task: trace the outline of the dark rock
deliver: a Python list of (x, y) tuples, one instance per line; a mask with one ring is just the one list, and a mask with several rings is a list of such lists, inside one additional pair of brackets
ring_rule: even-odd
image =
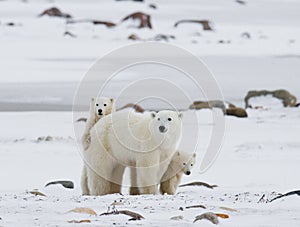
[(88, 119), (83, 117), (78, 119), (77, 118), (76, 122), (86, 122), (87, 120)]
[(234, 107), (226, 109), (226, 115), (234, 116), (242, 118), (244, 118), (248, 117), (246, 110), (242, 108), (237, 107)]
[(282, 89), (277, 90), (271, 91), (266, 90), (262, 90), (258, 91), (254, 90), (253, 91), (249, 91), (244, 99), (246, 108), (252, 108), (249, 104), (249, 100), (254, 97), (264, 96), (269, 95), (273, 96), (275, 98), (282, 100), (284, 107), (295, 107), (297, 103), (297, 101), (296, 97), (286, 90)]
[(210, 101), (194, 101), (189, 107), (189, 109), (194, 109), (198, 110), (201, 109), (205, 109), (220, 108), (223, 112), (224, 114), (225, 112), (226, 107), (224, 102), (220, 100), (212, 100)]
[(151, 18), (152, 17), (148, 14), (147, 14), (140, 12), (136, 12), (134, 13), (133, 13), (129, 15), (122, 19), (122, 22), (126, 21), (130, 19), (137, 20), (140, 22), (138, 28), (147, 28), (152, 29)]
[(45, 186), (46, 187), (48, 187), (50, 185), (60, 184), (64, 187), (69, 189), (73, 189), (74, 187), (74, 183), (71, 181), (64, 181), (58, 180), (60, 181), (55, 181), (47, 183)]
[(167, 42), (171, 39), (175, 39), (175, 36), (173, 35), (157, 34), (159, 35), (153, 36), (155, 37), (151, 40), (158, 41), (165, 41)]
[(130, 103), (128, 104), (127, 104), (119, 109), (120, 110), (127, 108), (133, 108), (136, 112), (143, 113), (145, 111), (142, 107), (137, 104)]
[(174, 25), (174, 27), (176, 27), (180, 24), (185, 23), (197, 23), (202, 25), (203, 30), (208, 31), (213, 31), (212, 27), (211, 26), (211, 22), (207, 20), (192, 20), (186, 19), (188, 20), (183, 20), (177, 21)]
[(134, 41), (139, 40), (143, 40), (135, 34), (131, 34), (128, 38), (130, 40), (136, 40)]
[(46, 10), (37, 16), (41, 17), (45, 15), (47, 15), (51, 17), (57, 17), (68, 18), (72, 18), (72, 16), (70, 14), (64, 13), (56, 7), (51, 7), (53, 8), (50, 8)]
[(148, 4), (149, 8), (153, 9), (157, 9), (157, 6), (154, 4), (149, 4), (149, 6)]

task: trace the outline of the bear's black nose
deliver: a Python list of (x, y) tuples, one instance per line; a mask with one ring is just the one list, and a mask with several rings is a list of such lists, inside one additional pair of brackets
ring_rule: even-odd
[(165, 132), (166, 129), (165, 126), (159, 126), (159, 131), (161, 132)]
[(186, 174), (189, 175), (192, 173), (189, 171), (187, 171)]
[(98, 115), (102, 115), (102, 109), (98, 109)]

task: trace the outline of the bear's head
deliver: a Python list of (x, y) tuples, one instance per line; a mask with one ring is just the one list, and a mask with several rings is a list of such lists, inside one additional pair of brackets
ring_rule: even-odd
[(181, 113), (174, 111), (166, 110), (162, 110), (157, 113), (155, 112), (151, 112), (151, 117), (152, 119), (150, 123), (150, 128), (152, 135), (153, 136), (162, 142), (162, 138), (166, 139), (168, 138), (169, 143), (177, 143), (181, 135), (182, 125), (182, 113)]
[(196, 153), (191, 154), (193, 155), (186, 155), (180, 154), (182, 158), (181, 157), (181, 162), (182, 170), (184, 174), (189, 175), (191, 174), (191, 171), (195, 163), (196, 157)]
[(172, 158), (170, 165), (170, 168), (174, 169), (176, 173), (177, 172), (181, 172), (187, 175), (191, 175), (191, 171), (195, 163), (196, 159), (196, 153), (191, 154), (191, 153), (184, 152), (180, 151), (176, 151), (173, 157)]
[(109, 114), (115, 111), (115, 102), (113, 98), (109, 98), (103, 97), (98, 98), (92, 97), (91, 99), (90, 106), (91, 116), (93, 116), (94, 117), (96, 121), (103, 117), (104, 116)]
[(162, 134), (168, 133), (172, 133), (173, 131), (177, 131), (179, 128), (181, 131), (182, 119), (182, 113), (175, 112), (175, 111), (164, 110), (162, 111), (157, 112), (159, 113), (153, 112), (151, 112), (151, 116), (153, 119), (151, 125), (153, 127), (151, 127), (154, 131), (155, 134), (156, 132)]

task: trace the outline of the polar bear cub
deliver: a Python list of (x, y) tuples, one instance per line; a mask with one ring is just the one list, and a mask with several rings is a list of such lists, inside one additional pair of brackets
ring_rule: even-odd
[(98, 122), (98, 120), (107, 115), (115, 111), (114, 99), (112, 98), (101, 97), (99, 98), (92, 97), (90, 103), (90, 115), (86, 123), (86, 125), (84, 133), (82, 137), (82, 141), (83, 149), (86, 150), (90, 144), (90, 131), (93, 126)]
[(124, 171), (126, 167), (135, 168), (136, 170), (132, 179), (131, 186), (139, 188), (140, 194), (155, 194), (159, 191), (157, 187), (163, 174), (166, 170), (178, 146), (181, 137), (182, 125), (181, 113), (174, 111), (164, 110), (162, 111), (142, 114), (129, 110), (123, 110), (111, 114), (102, 118), (91, 130), (91, 144), (85, 153), (85, 159), (89, 164), (87, 169), (88, 183), (91, 195), (102, 195), (114, 193), (121, 193), (121, 187)]
[[(82, 138), (82, 143), (83, 149), (85, 152), (88, 148), (90, 144), (90, 131), (93, 126), (98, 122), (98, 120), (107, 115), (110, 114), (115, 111), (115, 102), (113, 98), (100, 97), (98, 98), (92, 97), (90, 103), (90, 115), (86, 123), (85, 131), (84, 132)], [(83, 195), (89, 195), (89, 191), (87, 183), (87, 172), (85, 164), (83, 167), (81, 181), (81, 186)]]
[(167, 193), (168, 194), (174, 195), (178, 186), (180, 183), (183, 174), (190, 175), (193, 167), (195, 163), (196, 153), (191, 154), (185, 152), (177, 151), (172, 158), (167, 170), (164, 174), (161, 180), (160, 188), (160, 192), (163, 194)]

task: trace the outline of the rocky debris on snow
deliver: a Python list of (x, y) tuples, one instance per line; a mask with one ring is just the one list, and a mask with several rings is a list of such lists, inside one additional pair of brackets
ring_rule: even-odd
[(74, 189), (74, 183), (72, 181), (64, 180), (58, 180), (60, 181), (55, 181), (47, 183), (45, 186), (46, 187), (51, 186), (49, 185), (54, 185), (59, 184), (66, 188), (70, 189)]
[(134, 41), (138, 40), (142, 40), (140, 37), (135, 34), (132, 34), (128, 36), (129, 41), (130, 40), (134, 40)]
[(5, 26), (13, 27), (18, 26), (22, 26), (22, 24), (20, 23), (11, 22), (8, 22), (3, 24)]
[(111, 212), (107, 212), (100, 214), (100, 216), (107, 215), (117, 215), (122, 214), (127, 215), (131, 217), (132, 218), (128, 220), (130, 221), (135, 220), (140, 220), (145, 218), (141, 215), (137, 213), (127, 210), (123, 210), (117, 211), (119, 210), (115, 210)]
[(280, 89), (278, 90), (271, 91), (267, 90), (258, 90), (260, 91), (253, 90), (248, 92), (244, 100), (246, 108), (254, 108), (250, 105), (249, 104), (249, 100), (254, 97), (265, 96), (270, 95), (282, 101), (284, 107), (295, 107), (297, 102), (297, 100), (295, 96), (293, 95), (288, 91), (283, 89)]
[(131, 40), (150, 41), (164, 41), (168, 42), (172, 39), (173, 39), (177, 38), (173, 35), (163, 34), (158, 34), (151, 38), (147, 39), (143, 39), (138, 36), (135, 34), (131, 34), (131, 35), (127, 38)]
[(181, 20), (177, 21), (174, 25), (174, 27), (176, 27), (180, 24), (185, 23), (197, 23), (202, 25), (203, 29), (203, 30), (208, 31), (213, 31), (213, 29), (211, 25), (211, 22), (208, 20), (194, 20), (184, 19), (186, 20)]
[(116, 199), (111, 205), (111, 206), (115, 206), (124, 205), (124, 203), (120, 201), (116, 201)]
[(224, 113), (225, 113), (226, 107), (224, 102), (220, 100), (212, 100), (210, 101), (194, 101), (189, 107), (189, 109), (195, 109), (197, 110), (201, 109), (205, 109), (220, 108), (223, 112)]
[(76, 122), (86, 122), (87, 120), (87, 118), (82, 117), (78, 119), (77, 118)]
[(47, 15), (51, 17), (57, 17), (68, 18), (72, 18), (72, 16), (70, 14), (64, 13), (59, 9), (57, 7), (53, 7), (51, 8), (50, 8), (44, 11), (40, 14), (37, 16), (41, 17), (45, 15)]
[(175, 37), (174, 35), (158, 34), (156, 35), (152, 38), (152, 40), (157, 41), (165, 41), (167, 42), (172, 39), (173, 39), (174, 41)]
[(148, 14), (141, 12), (136, 12), (134, 13), (133, 13), (129, 15), (122, 19), (122, 22), (126, 21), (130, 19), (134, 20), (138, 20), (139, 22), (138, 28), (147, 28), (152, 29), (151, 18), (152, 17)]
[(74, 38), (78, 37), (74, 34), (68, 31), (65, 31), (63, 35), (64, 36), (68, 36)]
[(236, 0), (235, 2), (242, 5), (246, 5), (246, 2), (242, 0)]
[(242, 108), (237, 107), (234, 107), (226, 109), (226, 115), (239, 117), (240, 118), (244, 118), (248, 117), (246, 110)]
[(116, 24), (112, 22), (108, 21), (97, 20), (83, 19), (81, 20), (69, 20), (68, 19), (67, 24), (85, 23), (92, 23), (94, 25), (103, 25), (107, 27), (107, 28), (111, 28), (116, 26)]
[(37, 190), (32, 190), (34, 191), (29, 191), (29, 193), (34, 195), (37, 196), (42, 196), (46, 197), (46, 195), (44, 193), (40, 192)]
[(169, 218), (172, 220), (177, 220), (175, 221), (182, 220), (184, 217), (182, 215), (178, 215), (180, 216), (176, 216)]
[(34, 139), (34, 142), (45, 142), (58, 141), (69, 140), (73, 140), (73, 138), (69, 136), (70, 137), (65, 138), (63, 137), (53, 136), (47, 135), (49, 136), (42, 136), (38, 137), (35, 141)]
[(219, 222), (218, 217), (215, 213), (209, 212), (205, 213), (204, 213), (195, 217), (195, 220), (193, 222), (195, 223), (196, 221), (205, 219), (208, 220), (214, 224), (218, 224)]
[(243, 32), (241, 35), (241, 37), (247, 39), (251, 39), (251, 34), (248, 32)]
[(225, 219), (229, 218), (229, 215), (221, 213), (214, 213), (219, 217)]
[(221, 44), (230, 44), (232, 42), (229, 40), (219, 40), (218, 43)]
[(97, 215), (97, 214), (93, 209), (84, 207), (79, 207), (75, 208), (67, 212), (81, 213), (93, 215)]
[(71, 220), (67, 222), (70, 223), (75, 223), (77, 224), (82, 223), (91, 223), (91, 220), (85, 219), (81, 220)]
[(157, 5), (152, 3), (147, 6), (152, 9), (157, 9)]
[(211, 185), (207, 183), (203, 182), (192, 182), (190, 183), (179, 185), (179, 187), (194, 186), (202, 186), (212, 189), (219, 186), (215, 185)]
[(296, 195), (300, 196), (300, 190), (295, 190), (297, 191), (292, 191), (278, 196), (268, 201), (269, 202), (273, 202), (273, 201), (287, 196)]
[(132, 103), (129, 103), (124, 106), (118, 109), (119, 110), (125, 109), (128, 108), (133, 108), (136, 112), (143, 113), (145, 111), (144, 108), (143, 109), (140, 105)]
[(238, 212), (238, 210), (231, 208), (222, 206), (218, 208), (220, 208), (220, 209), (232, 212)]
[(187, 209), (196, 208), (200, 208), (205, 209), (207, 208), (203, 205), (193, 205), (185, 207)]

